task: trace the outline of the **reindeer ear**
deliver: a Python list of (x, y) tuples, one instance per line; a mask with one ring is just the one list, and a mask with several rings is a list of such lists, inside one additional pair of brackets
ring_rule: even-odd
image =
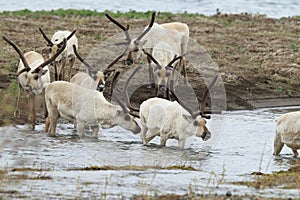
[(182, 116), (185, 120), (190, 122), (190, 121), (194, 119), (192, 117), (188, 115), (182, 114)]
[(44, 75), (48, 72), (47, 68), (46, 70), (42, 70), (41, 75)]

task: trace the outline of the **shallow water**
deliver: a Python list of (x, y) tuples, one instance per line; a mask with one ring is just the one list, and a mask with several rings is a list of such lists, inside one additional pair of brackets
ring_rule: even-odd
[[(101, 131), (98, 139), (85, 138), (81, 139), (75, 135), (72, 124), (64, 124), (59, 126), (59, 137), (48, 137), (42, 130), (45, 125), (39, 125), (36, 132), (26, 131), (27, 126), (5, 127), (0, 129), (0, 147), (1, 153), (0, 166), (8, 171), (11, 177), (25, 174), (28, 178), (18, 179), (7, 179), (3, 178), (0, 182), (0, 190), (6, 197), (29, 197), (42, 198), (46, 196), (56, 198), (63, 196), (64, 198), (87, 197), (114, 199), (123, 197), (127, 199), (136, 194), (162, 194), (169, 193), (184, 194), (190, 191), (199, 192), (225, 194), (228, 190), (235, 194), (253, 194), (266, 196), (287, 197), (299, 197), (299, 190), (287, 190), (273, 189), (257, 190), (245, 187), (228, 184), (233, 181), (243, 181), (255, 178), (249, 174), (258, 171), (265, 173), (282, 170), (286, 170), (299, 161), (293, 158), (292, 151), (285, 146), (281, 154), (281, 158), (272, 157), (275, 124), (274, 119), (284, 112), (300, 109), (299, 108), (284, 108), (263, 109), (252, 111), (241, 111), (227, 112), (213, 116), (208, 125), (214, 137), (205, 142), (198, 138), (189, 138), (184, 150), (178, 149), (176, 140), (169, 140), (166, 147), (159, 147), (159, 138), (155, 138), (150, 144), (145, 146), (141, 144), (139, 136), (118, 127)], [(74, 170), (92, 166), (146, 166), (144, 170), (133, 170), (127, 169), (86, 171), (88, 170)], [(196, 169), (191, 171), (175, 169), (171, 170), (156, 168), (161, 167), (176, 166), (190, 166)], [(28, 170), (24, 172), (12, 170), (26, 168), (34, 169), (42, 169), (42, 171), (36, 171)]]
[(30, 10), (47, 10), (63, 8), (66, 9), (85, 9), (101, 11), (109, 10), (114, 11), (119, 11), (123, 12), (131, 10), (142, 11), (154, 10), (161, 11), (165, 11), (175, 13), (181, 13), (185, 12), (192, 13), (200, 13), (206, 15), (211, 15), (215, 14), (218, 8), (223, 13), (241, 13), (264, 14), (270, 17), (275, 18), (285, 17), (299, 15), (300, 11), (300, 1), (288, 0), (284, 1), (278, 0), (267, 0), (263, 1), (257, 0), (250, 0), (246, 1), (242, 0), (231, 0), (230, 2), (217, 0), (174, 0), (160, 1), (156, 0), (152, 1), (142, 0), (138, 1), (130, 0), (125, 1), (119, 0), (112, 1), (106, 0), (97, 1), (95, 0), (53, 0), (46, 0), (42, 1), (38, 0), (27, 0), (19, 1), (11, 0), (13, 1), (0, 0), (0, 11), (11, 10), (29, 9)]

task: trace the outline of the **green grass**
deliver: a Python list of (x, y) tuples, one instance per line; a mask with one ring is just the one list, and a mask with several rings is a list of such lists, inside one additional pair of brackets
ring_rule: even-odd
[[(126, 12), (115, 12), (109, 11), (107, 10), (103, 12), (99, 12), (94, 10), (88, 10), (64, 9), (60, 9), (47, 11), (43, 10), (39, 11), (31, 11), (27, 9), (23, 9), (25, 10), (11, 11), (6, 11), (0, 12), (0, 15), (9, 16), (27, 16), (35, 18), (38, 18), (48, 16), (64, 16), (62, 17), (73, 15), (85, 17), (88, 16), (103, 16), (107, 13), (114, 17), (118, 18), (119, 17), (131, 18), (140, 19), (149, 18), (151, 15), (152, 11), (142, 12), (138, 12), (133, 10)], [(162, 18), (162, 19), (174, 17), (174, 13), (168, 12), (159, 12), (157, 18)], [(205, 16), (202, 14), (197, 14), (184, 12), (184, 13), (177, 15), (181, 15), (187, 17), (192, 17)]]

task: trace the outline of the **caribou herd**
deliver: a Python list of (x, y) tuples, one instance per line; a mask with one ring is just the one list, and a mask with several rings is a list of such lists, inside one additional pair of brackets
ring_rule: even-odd
[[(137, 37), (131, 38), (129, 31), (129, 25), (124, 26), (108, 14), (105, 15), (107, 19), (122, 30), (125, 34), (124, 49), (102, 72), (93, 70), (98, 66), (93, 66), (81, 57), (78, 51), (78, 40), (75, 34), (77, 30), (69, 31), (56, 31), (50, 39), (42, 29), (38, 28), (46, 43), (42, 54), (32, 51), (24, 53), (16, 44), (5, 36), (1, 37), (14, 48), (20, 58), (17, 74), (17, 80), (20, 87), (14, 116), (18, 117), (21, 91), (28, 93), (28, 106), (31, 129), (35, 129), (36, 118), (35, 99), (36, 95), (42, 95), (44, 100), (45, 116), (45, 131), (55, 137), (57, 124), (60, 117), (73, 122), (78, 134), (84, 137), (87, 128), (91, 127), (93, 137), (98, 137), (99, 128), (110, 128), (117, 125), (136, 134), (141, 133), (142, 144), (148, 144), (154, 137), (159, 136), (161, 145), (165, 146), (168, 139), (177, 139), (180, 148), (184, 148), (187, 137), (194, 136), (199, 137), (206, 141), (212, 136), (206, 125), (206, 120), (211, 118), (205, 111), (206, 100), (211, 89), (219, 77), (216, 74), (208, 86), (199, 104), (199, 111), (195, 111), (181, 100), (177, 95), (175, 89), (175, 72), (183, 74), (186, 85), (188, 76), (186, 72), (187, 64), (186, 56), (189, 40), (189, 28), (187, 24), (179, 22), (172, 22), (159, 24), (154, 22), (157, 13), (153, 12), (149, 23)], [(276, 134), (274, 142), (274, 155), (278, 156), (284, 144), (293, 150), (294, 155), (298, 156), (297, 149), (300, 149), (300, 112), (292, 112), (284, 115), (276, 120)], [(127, 87), (131, 80), (142, 67), (134, 67), (143, 59), (147, 60), (147, 74), (149, 78), (149, 88), (155, 89), (155, 96), (147, 99), (141, 103), (139, 108), (132, 108), (128, 94)], [(135, 68), (127, 80), (122, 92), (124, 100), (110, 92), (117, 104), (113, 103), (102, 93), (107, 87), (107, 78), (112, 77), (109, 87), (113, 89), (120, 72), (120, 70), (111, 68), (123, 58), (125, 66)], [(87, 72), (79, 72), (72, 77), (72, 71), (76, 58), (86, 66)], [(54, 81), (50, 82), (50, 74), (53, 70)], [(163, 97), (159, 97), (159, 92), (164, 92)], [(135, 119), (140, 117), (140, 126)]]

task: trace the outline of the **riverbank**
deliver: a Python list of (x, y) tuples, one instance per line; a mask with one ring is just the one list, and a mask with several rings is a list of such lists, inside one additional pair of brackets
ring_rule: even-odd
[[(197, 14), (181, 14), (159, 13), (155, 22), (161, 23), (175, 21), (179, 21), (187, 23), (190, 29), (190, 37), (202, 47), (216, 64), (223, 80), (226, 93), (226, 110), (245, 109), (253, 109), (262, 107), (279, 106), (300, 105), (299, 99), (300, 95), (300, 46), (299, 29), (300, 17), (273, 19), (260, 15), (236, 14), (231, 15), (219, 13), (210, 17)], [(24, 51), (35, 50), (40, 53), (45, 46), (45, 42), (38, 31), (38, 27), (42, 27), (49, 36), (58, 30), (70, 30), (77, 29), (77, 36), (79, 40), (79, 50), (83, 57), (87, 56), (96, 45), (121, 32), (121, 31), (106, 19), (103, 13), (85, 10), (69, 10), (41, 11), (32, 12), (25, 10), (21, 11), (0, 13), (1, 27), (1, 33), (17, 43)], [(0, 44), (1, 67), (0, 72), (0, 86), (2, 99), (0, 103), (3, 111), (0, 115), (1, 125), (17, 121), (25, 121), (26, 115), (21, 116), (21, 120), (12, 118), (15, 104), (15, 98), (18, 90), (15, 75), (18, 57), (13, 49), (1, 39)], [(131, 29), (141, 28), (147, 25), (151, 12), (143, 13), (130, 12), (126, 13), (110, 13), (124, 24), (130, 24)], [(189, 79), (195, 85), (201, 85), (199, 78), (192, 70), (187, 70)], [(26, 101), (23, 97), (21, 113), (26, 113)], [(74, 73), (79, 70), (81, 64), (76, 60)], [(195, 90), (198, 97), (202, 95), (203, 89)], [(139, 94), (135, 94), (136, 98), (134, 101), (140, 101)]]

